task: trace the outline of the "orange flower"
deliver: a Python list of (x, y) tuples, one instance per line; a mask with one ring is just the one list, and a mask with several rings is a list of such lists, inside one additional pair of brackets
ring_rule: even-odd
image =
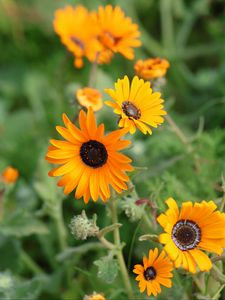
[(19, 175), (19, 174), (18, 170), (10, 166), (9, 166), (3, 171), (2, 175), (3, 181), (8, 184), (13, 183), (15, 183)]
[(63, 120), (65, 127), (57, 126), (56, 129), (66, 141), (58, 140), (50, 140), (52, 146), (49, 147), (46, 159), (51, 163), (61, 165), (49, 172), (49, 176), (62, 176), (58, 183), (58, 186), (65, 186), (64, 192), (66, 195), (76, 189), (75, 196), (78, 200), (83, 196), (85, 204), (89, 202), (90, 197), (97, 202), (99, 195), (104, 202), (110, 198), (110, 190), (109, 185), (119, 193), (128, 188), (125, 182), (129, 181), (129, 177), (126, 175), (126, 171), (132, 171), (133, 167), (130, 165), (131, 159), (118, 151), (130, 145), (130, 141), (119, 139), (128, 131), (123, 129), (114, 131), (105, 136), (104, 133), (104, 124), (97, 126), (92, 107), (88, 107), (87, 115), (82, 109), (79, 114), (79, 119), (80, 129), (75, 126), (64, 113)]
[(124, 13), (118, 5), (114, 9), (110, 4), (105, 7), (100, 6), (97, 13), (93, 13), (93, 19), (95, 20), (99, 27), (100, 32), (98, 38), (103, 47), (103, 50), (100, 55), (99, 60), (101, 61), (102, 57), (110, 59), (112, 52), (121, 54), (129, 59), (133, 59), (134, 55), (133, 48), (141, 45), (139, 38), (140, 34), (138, 30), (138, 25), (133, 23), (130, 17), (126, 17)]
[(70, 51), (74, 54), (75, 58), (74, 65), (79, 68), (83, 66), (83, 57), (86, 56), (92, 63), (96, 58), (96, 53), (101, 50), (101, 46), (97, 40), (96, 37), (98, 30), (91, 18), (89, 13), (85, 7), (80, 5), (74, 8), (71, 6), (66, 6), (65, 8), (59, 9), (55, 11), (55, 17), (53, 23), (54, 29), (56, 33), (60, 36), (61, 41), (67, 48)]
[(137, 75), (142, 78), (147, 80), (154, 79), (159, 77), (163, 77), (166, 74), (167, 70), (170, 66), (169, 62), (165, 59), (157, 58), (153, 58), (149, 59), (143, 60), (138, 60), (135, 64), (134, 68), (136, 72)]
[(96, 111), (97, 111), (101, 109), (103, 105), (102, 101), (102, 97), (101, 93), (97, 90), (92, 88), (86, 87), (82, 89), (79, 89), (76, 94), (77, 99), (80, 104), (81, 105), (87, 108), (90, 106), (92, 106), (93, 110)]
[(133, 272), (138, 275), (136, 279), (139, 283), (140, 292), (143, 293), (146, 289), (149, 297), (152, 293), (155, 297), (159, 293), (161, 293), (161, 289), (160, 285), (167, 286), (165, 287), (171, 288), (172, 284), (171, 277), (173, 277), (171, 271), (173, 270), (173, 266), (171, 262), (165, 254), (165, 251), (162, 251), (159, 256), (158, 248), (153, 249), (155, 250), (149, 250), (149, 253), (148, 257), (144, 256), (143, 261), (143, 265), (139, 264), (135, 265)]

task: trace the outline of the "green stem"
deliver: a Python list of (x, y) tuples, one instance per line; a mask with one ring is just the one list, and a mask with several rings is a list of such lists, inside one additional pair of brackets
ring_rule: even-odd
[(59, 238), (59, 242), (61, 251), (64, 251), (67, 247), (66, 236), (67, 236), (65, 227), (63, 219), (62, 210), (62, 203), (60, 203), (59, 206), (58, 210), (55, 216), (55, 220), (58, 233)]
[(182, 131), (177, 125), (173, 119), (171, 118), (169, 114), (168, 113), (165, 117), (166, 120), (169, 124), (177, 136), (181, 141), (183, 144), (187, 146), (187, 148), (188, 152), (192, 152), (193, 149), (184, 133)]
[[(135, 298), (134, 297), (128, 273), (124, 259), (122, 252), (121, 245), (119, 228), (117, 226), (114, 231), (114, 242), (117, 248), (117, 256), (121, 272), (124, 283), (125, 286), (130, 300)], [(113, 195), (111, 201), (111, 210), (112, 220), (113, 224), (118, 223), (117, 209), (117, 205), (115, 195)]]
[(212, 298), (212, 300), (217, 300), (219, 297), (221, 292), (225, 286), (225, 284), (223, 284)]
[(4, 189), (2, 190), (0, 190), (0, 223), (3, 219), (4, 213)]
[(169, 53), (172, 53), (173, 47), (174, 49), (174, 32), (173, 25), (172, 6), (172, 0), (161, 0), (160, 3), (161, 24), (162, 37), (162, 41), (164, 46)]
[(21, 259), (23, 262), (28, 268), (29, 269), (35, 274), (37, 275), (44, 274), (44, 272), (39, 266), (26, 252), (22, 250), (21, 253)]
[(96, 75), (97, 71), (97, 67), (98, 63), (99, 52), (98, 54), (97, 52), (96, 57), (94, 61), (91, 66), (90, 75), (89, 73), (88, 87), (93, 88), (95, 86), (97, 74)]

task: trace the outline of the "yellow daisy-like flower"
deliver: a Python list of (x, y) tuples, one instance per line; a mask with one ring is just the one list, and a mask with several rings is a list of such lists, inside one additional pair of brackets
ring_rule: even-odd
[(157, 219), (160, 224), (164, 229), (166, 233), (161, 234), (159, 237), (160, 243), (165, 244), (164, 248), (177, 268), (181, 266), (192, 273), (196, 273), (196, 268), (197, 264), (201, 271), (209, 271), (212, 266), (211, 260), (209, 258), (201, 249), (219, 254), (220, 255), (222, 253), (225, 246), (225, 214), (217, 210), (216, 204), (212, 201), (207, 202), (203, 201), (200, 203), (184, 202), (179, 212), (179, 210), (176, 202), (173, 198), (169, 198), (166, 202), (169, 208), (165, 213), (160, 215)]
[(166, 113), (163, 109), (163, 104), (161, 104), (165, 101), (161, 99), (161, 94), (158, 92), (153, 93), (149, 82), (144, 82), (144, 79), (139, 79), (136, 75), (133, 79), (131, 85), (127, 76), (122, 79), (118, 79), (117, 83), (115, 83), (115, 90), (111, 89), (105, 89), (105, 91), (115, 102), (107, 101), (105, 102), (107, 105), (113, 107), (115, 113), (120, 115), (119, 126), (120, 127), (128, 128), (131, 134), (135, 133), (137, 127), (139, 129), (145, 134), (147, 133), (152, 134), (152, 131), (148, 125), (157, 128), (160, 124), (164, 122), (163, 115), (166, 115)]
[(154, 58), (143, 60), (138, 60), (135, 64), (134, 68), (138, 76), (146, 80), (154, 79), (157, 78), (162, 77), (166, 74), (167, 70), (170, 66), (169, 62), (165, 59), (163, 59), (156, 57), (158, 58)]
[(86, 56), (92, 63), (96, 58), (96, 53), (100, 51), (102, 48), (96, 37), (97, 37), (98, 29), (92, 20), (89, 13), (85, 7), (80, 5), (75, 7), (69, 6), (64, 7), (66, 8), (59, 9), (55, 11), (55, 17), (53, 23), (54, 28), (55, 32), (59, 35), (62, 43), (74, 54), (75, 58), (74, 65), (79, 68), (83, 66), (83, 57)]
[(171, 271), (173, 270), (173, 266), (170, 260), (165, 255), (163, 250), (159, 256), (157, 247), (153, 250), (149, 250), (149, 256), (143, 258), (143, 265), (139, 264), (135, 265), (133, 272), (138, 275), (136, 279), (139, 283), (140, 292), (143, 293), (147, 288), (147, 294), (149, 297), (152, 293), (155, 297), (159, 293), (161, 293), (161, 289), (160, 285), (167, 286), (165, 287), (171, 288), (172, 284), (171, 277), (173, 277)]
[(138, 25), (133, 23), (130, 17), (126, 17), (124, 13), (121, 8), (117, 6), (113, 8), (110, 4), (104, 7), (100, 6), (97, 13), (93, 13), (93, 18), (99, 27), (99, 31), (98, 38), (103, 47), (103, 52), (102, 50), (100, 57), (100, 61), (102, 55), (105, 57), (110, 55), (104, 53), (120, 53), (128, 59), (134, 59), (134, 54), (133, 47), (138, 47), (142, 44), (139, 39), (140, 33), (138, 30)]
[(79, 119), (80, 129), (75, 126), (64, 113), (63, 120), (65, 127), (57, 126), (56, 129), (59, 133), (66, 141), (56, 140), (50, 140), (51, 146), (49, 147), (46, 158), (50, 163), (62, 165), (49, 172), (49, 176), (62, 176), (58, 183), (58, 186), (65, 186), (64, 192), (66, 195), (76, 189), (75, 198), (79, 199), (83, 196), (85, 204), (89, 202), (90, 196), (95, 202), (100, 197), (105, 202), (110, 196), (110, 192), (109, 185), (119, 193), (128, 188), (125, 182), (129, 181), (129, 177), (125, 173), (125, 171), (132, 171), (133, 167), (130, 165), (131, 159), (120, 153), (118, 151), (128, 146), (131, 141), (119, 139), (126, 133), (126, 130), (115, 130), (104, 137), (104, 123), (97, 127), (93, 109), (89, 106), (87, 115), (82, 109), (79, 114)]
[(79, 89), (76, 94), (77, 99), (80, 104), (81, 105), (87, 108), (90, 106), (92, 106), (93, 110), (96, 111), (100, 110), (102, 107), (103, 106), (102, 97), (101, 93), (97, 90), (92, 88), (86, 87), (82, 89)]
[(10, 166), (9, 166), (3, 171), (2, 176), (3, 181), (7, 184), (14, 183), (16, 182), (19, 175), (19, 174), (18, 170)]

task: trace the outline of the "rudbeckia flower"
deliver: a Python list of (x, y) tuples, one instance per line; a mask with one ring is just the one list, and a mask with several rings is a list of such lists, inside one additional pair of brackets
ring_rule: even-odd
[(69, 6), (64, 7), (66, 8), (59, 9), (55, 11), (55, 16), (53, 24), (55, 32), (60, 36), (61, 41), (67, 48), (70, 51), (74, 54), (75, 58), (74, 62), (75, 66), (79, 68), (83, 66), (83, 56), (87, 57), (91, 62), (95, 61), (96, 57), (96, 53), (100, 51), (102, 48), (100, 44), (96, 38), (98, 30), (91, 18), (89, 13), (85, 7), (80, 5), (75, 7)]
[(181, 266), (185, 269), (193, 273), (196, 273), (196, 267), (198, 264), (200, 271), (208, 271), (212, 268), (212, 263), (208, 256), (202, 250), (216, 253), (219, 255), (222, 253), (225, 246), (225, 214), (218, 211), (216, 204), (212, 201), (207, 202), (203, 200), (201, 203), (183, 202), (180, 211), (175, 200), (170, 197), (166, 202), (169, 208), (165, 213), (160, 215), (157, 219), (161, 226), (164, 228), (165, 232), (159, 236), (159, 239), (162, 244), (165, 244), (164, 248), (177, 268)]
[(142, 60), (138, 60), (135, 64), (134, 68), (138, 76), (146, 80), (149, 80), (157, 78), (162, 77), (166, 74), (167, 70), (168, 69), (170, 65), (169, 63), (166, 59), (156, 58), (152, 58), (150, 59)]
[(152, 293), (155, 296), (160, 293), (161, 293), (161, 289), (160, 285), (167, 286), (165, 287), (171, 288), (172, 284), (171, 277), (173, 277), (171, 271), (173, 270), (173, 266), (170, 260), (165, 256), (165, 252), (163, 250), (159, 255), (157, 247), (153, 250), (150, 250), (148, 257), (143, 257), (143, 265), (139, 264), (135, 265), (133, 272), (138, 275), (136, 279), (139, 283), (140, 292), (143, 293), (147, 288), (147, 294), (149, 297)]
[(92, 105), (93, 111), (97, 111), (101, 109), (103, 105), (102, 101), (102, 97), (101, 93), (97, 90), (92, 88), (86, 87), (85, 88), (77, 90), (76, 96), (78, 101), (80, 104), (81, 105), (87, 108)]
[(66, 127), (57, 126), (56, 129), (66, 141), (50, 139), (51, 146), (49, 147), (46, 158), (50, 163), (62, 165), (49, 172), (49, 176), (63, 176), (58, 182), (58, 186), (64, 186), (64, 192), (66, 195), (76, 189), (75, 198), (79, 199), (83, 196), (85, 204), (89, 202), (90, 197), (96, 202), (99, 196), (104, 201), (110, 198), (110, 190), (109, 185), (119, 193), (128, 188), (125, 182), (129, 181), (129, 178), (124, 171), (132, 171), (133, 167), (130, 165), (131, 159), (120, 153), (118, 151), (128, 146), (131, 141), (119, 139), (126, 133), (126, 130), (117, 130), (112, 132), (105, 136), (104, 133), (104, 124), (97, 126), (92, 107), (89, 107), (87, 115), (82, 109), (79, 114), (79, 119), (80, 129), (71, 122), (65, 114), (63, 114), (63, 121)]
[(166, 113), (163, 109), (163, 104), (161, 104), (165, 101), (161, 99), (161, 94), (158, 92), (153, 93), (149, 82), (144, 82), (144, 79), (139, 79), (136, 75), (133, 79), (131, 85), (127, 76), (122, 79), (118, 79), (117, 83), (115, 83), (115, 90), (111, 89), (105, 89), (105, 91), (115, 102), (107, 101), (105, 102), (107, 105), (113, 107), (116, 114), (120, 115), (120, 119), (118, 124), (120, 128), (121, 127), (127, 128), (131, 134), (135, 133), (137, 127), (139, 129), (145, 134), (147, 133), (152, 134), (152, 131), (148, 125), (156, 128), (159, 125), (164, 122), (163, 115), (166, 115)]
[(133, 48), (141, 45), (139, 38), (140, 34), (138, 30), (138, 25), (133, 23), (130, 17), (126, 17), (122, 9), (117, 5), (114, 9), (110, 4), (104, 7), (100, 6), (97, 13), (93, 13), (93, 18), (99, 27), (98, 38), (103, 47), (103, 50), (100, 55), (100, 59), (101, 61), (101, 56), (110, 58), (110, 53), (120, 53), (128, 59), (134, 59), (134, 53)]
[(19, 174), (18, 170), (10, 166), (9, 166), (3, 171), (2, 176), (3, 181), (7, 184), (14, 183), (16, 182), (19, 175)]

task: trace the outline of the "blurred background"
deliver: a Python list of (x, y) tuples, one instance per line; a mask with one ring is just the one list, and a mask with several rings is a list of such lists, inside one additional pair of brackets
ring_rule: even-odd
[[(19, 170), (20, 175), (16, 184), (6, 188), (4, 195), (4, 212), (0, 227), (0, 296), (7, 299), (82, 299), (84, 295), (96, 291), (102, 292), (110, 299), (126, 299), (118, 274), (113, 282), (97, 277), (98, 267), (92, 263), (106, 255), (106, 251), (98, 246), (94, 237), (86, 247), (84, 242), (76, 241), (70, 233), (68, 225), (73, 216), (80, 213), (84, 207), (88, 215), (97, 214), (99, 228), (111, 224), (103, 203), (83, 205), (83, 201), (76, 201), (72, 194), (65, 199), (61, 190), (56, 187), (56, 181), (46, 176), (51, 167), (44, 160), (49, 138), (56, 137), (55, 126), (62, 124), (61, 115), (65, 111), (71, 119), (78, 109), (74, 95), (76, 89), (87, 84), (91, 65), (87, 60), (83, 69), (74, 69), (72, 56), (61, 43), (52, 26), (54, 10), (69, 4), (73, 5), (82, 4), (93, 11), (100, 5), (110, 4), (118, 5), (139, 25), (143, 46), (135, 51), (135, 59), (142, 59), (157, 56), (168, 59), (171, 64), (162, 93), (165, 100), (166, 109), (187, 138), (187, 143), (182, 143), (170, 126), (166, 122), (149, 137), (138, 133), (131, 137), (133, 145), (127, 152), (134, 160), (133, 165), (148, 168), (132, 176), (138, 193), (133, 200), (145, 197), (153, 203), (154, 209), (163, 209), (165, 199), (171, 196), (179, 201), (188, 200), (214, 200), (219, 202), (223, 192), (221, 176), (225, 169), (225, 0), (150, 0), (108, 1), (10, 0), (0, 0), (0, 173), (10, 164)], [(122, 239), (126, 244), (124, 250), (125, 256), (130, 268), (141, 259), (143, 253), (147, 253), (149, 246), (148, 242), (138, 242), (138, 236), (146, 232), (148, 228), (137, 219), (132, 219), (125, 209), (121, 204)], [(110, 64), (98, 67), (96, 87), (103, 93), (104, 88), (112, 87), (115, 81), (127, 74), (131, 79), (134, 75), (133, 62), (116, 55)], [(103, 121), (108, 131), (117, 128), (117, 119), (111, 117), (111, 110), (105, 106), (97, 115), (98, 122)], [(167, 299), (179, 298), (182, 294), (183, 287), (166, 291)], [(152, 206), (145, 210), (152, 217)], [(187, 285), (185, 274), (182, 278), (183, 286)]]

